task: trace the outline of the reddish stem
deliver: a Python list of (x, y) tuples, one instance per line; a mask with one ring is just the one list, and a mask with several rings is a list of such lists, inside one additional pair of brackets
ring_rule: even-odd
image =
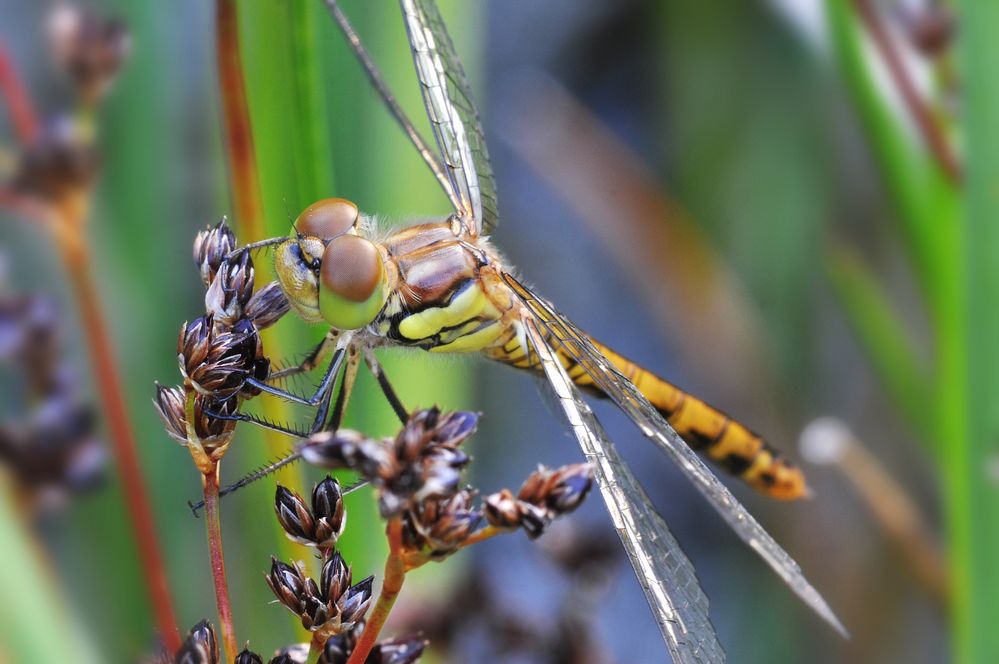
[(365, 628), (346, 664), (364, 664), (374, 646), (404, 583), (406, 570), (402, 552), (402, 524), (399, 517), (395, 517), (389, 521), (386, 528), (390, 549), (386, 563), (383, 584), (376, 604), (367, 619)]
[(231, 604), (229, 597), (223, 551), (219, 505), (219, 485), (218, 464), (216, 464), (213, 471), (203, 476), (206, 524), (215, 593), (219, 615), (223, 648), (228, 662), (235, 661), (237, 650)]
[(216, 0), (217, 60), (223, 112), (223, 128), (228, 159), (230, 182), (235, 209), (236, 223), (243, 241), (248, 242), (264, 238), (263, 209), (248, 106), (245, 95), (245, 83), (243, 74), (239, 43), (238, 10), (235, 0)]
[(933, 113), (922, 98), (904, 65), (876, 9), (870, 0), (853, 0), (854, 7), (864, 23), (896, 86), (932, 154), (946, 175), (955, 185), (960, 183), (962, 174), (961, 166)]
[(84, 250), (78, 246), (74, 250), (64, 245), (64, 253), (71, 283), (75, 290), (99, 392), (102, 400), (112, 446), (122, 482), (127, 510), (138, 550), (146, 584), (160, 633), (169, 652), (174, 653), (180, 648), (181, 640), (174, 614), (151, 508), (146, 492), (139, 460), (114, 357), (102, 314), (98, 295)]
[(0, 92), (3, 96), (8, 107), (15, 130), (22, 144), (29, 144), (35, 137), (38, 130), (38, 121), (29, 96), (19, 76), (5, 45), (0, 42)]

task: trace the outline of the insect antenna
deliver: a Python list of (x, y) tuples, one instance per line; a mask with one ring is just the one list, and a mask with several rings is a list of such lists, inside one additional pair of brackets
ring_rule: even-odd
[(233, 257), (240, 252), (245, 251), (253, 251), (282, 243), (288, 239), (286, 236), (281, 236), (267, 239), (247, 244), (240, 247), (230, 252), (227, 258)]

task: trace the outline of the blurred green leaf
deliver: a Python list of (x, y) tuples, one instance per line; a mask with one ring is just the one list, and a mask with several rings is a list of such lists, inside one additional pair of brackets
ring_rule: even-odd
[(829, 250), (826, 261), (827, 275), (876, 372), (898, 407), (917, 430), (924, 432), (920, 439), (928, 444), (932, 451), (939, 452), (939, 440), (925, 431), (934, 431), (936, 424), (931, 407), (932, 397), (930, 378), (911, 339), (909, 331), (899, 318), (890, 299), (858, 256), (846, 247), (839, 246)]

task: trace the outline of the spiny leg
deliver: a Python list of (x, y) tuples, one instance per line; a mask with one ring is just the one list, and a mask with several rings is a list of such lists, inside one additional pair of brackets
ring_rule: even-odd
[(390, 383), (383, 369), (374, 354), (370, 349), (365, 349), (365, 361), (372, 374), (376, 379), (382, 391), (393, 410), (402, 423), (405, 424), (409, 418), (409, 414), (399, 398), (396, 392)]
[(305, 398), (285, 390), (273, 387), (255, 379), (248, 379), (246, 382), (266, 393), (274, 395), (292, 402), (310, 406), (319, 406), (312, 428), (308, 431), (299, 430), (262, 419), (256, 416), (243, 413), (227, 414), (209, 411), (208, 414), (215, 418), (228, 421), (249, 422), (273, 431), (300, 438), (307, 437), (319, 429), (325, 420), (329, 405), (336, 376), (343, 363), (346, 352), (345, 347), (338, 347), (313, 397)]
[(360, 353), (357, 344), (351, 344), (348, 349), (347, 365), (345, 369), (340, 391), (338, 393), (333, 412), (326, 430), (335, 431), (339, 429), (355, 384), (360, 361)]
[(266, 382), (251, 378), (246, 379), (246, 383), (258, 389), (262, 392), (276, 396), (290, 402), (308, 406), (317, 406), (322, 404), (328, 397), (336, 376), (342, 364), (345, 351), (344, 347), (339, 347), (336, 352), (314, 394), (309, 397), (304, 397), (287, 390), (270, 385)]
[(331, 330), (307, 355), (300, 364), (282, 369), (274, 372), (269, 375), (266, 382), (270, 383), (274, 382), (278, 382), (286, 378), (302, 374), (311, 371), (321, 364), (334, 346), (339, 336), (339, 332), (335, 330)]

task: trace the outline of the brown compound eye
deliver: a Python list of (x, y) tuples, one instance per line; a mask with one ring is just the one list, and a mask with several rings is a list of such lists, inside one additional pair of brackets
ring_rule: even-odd
[(349, 330), (363, 327), (372, 321), (383, 307), (387, 298), (385, 285), (386, 275), (380, 252), (372, 242), (355, 235), (341, 235), (329, 243), (324, 253), (320, 270), (320, 310), (323, 318), (335, 328)]
[(328, 198), (317, 201), (306, 208), (297, 218), (294, 225), (297, 232), (302, 235), (320, 238), (325, 241), (339, 236), (351, 230), (356, 224), (358, 217), (358, 207), (353, 203), (347, 200), (339, 198)]

